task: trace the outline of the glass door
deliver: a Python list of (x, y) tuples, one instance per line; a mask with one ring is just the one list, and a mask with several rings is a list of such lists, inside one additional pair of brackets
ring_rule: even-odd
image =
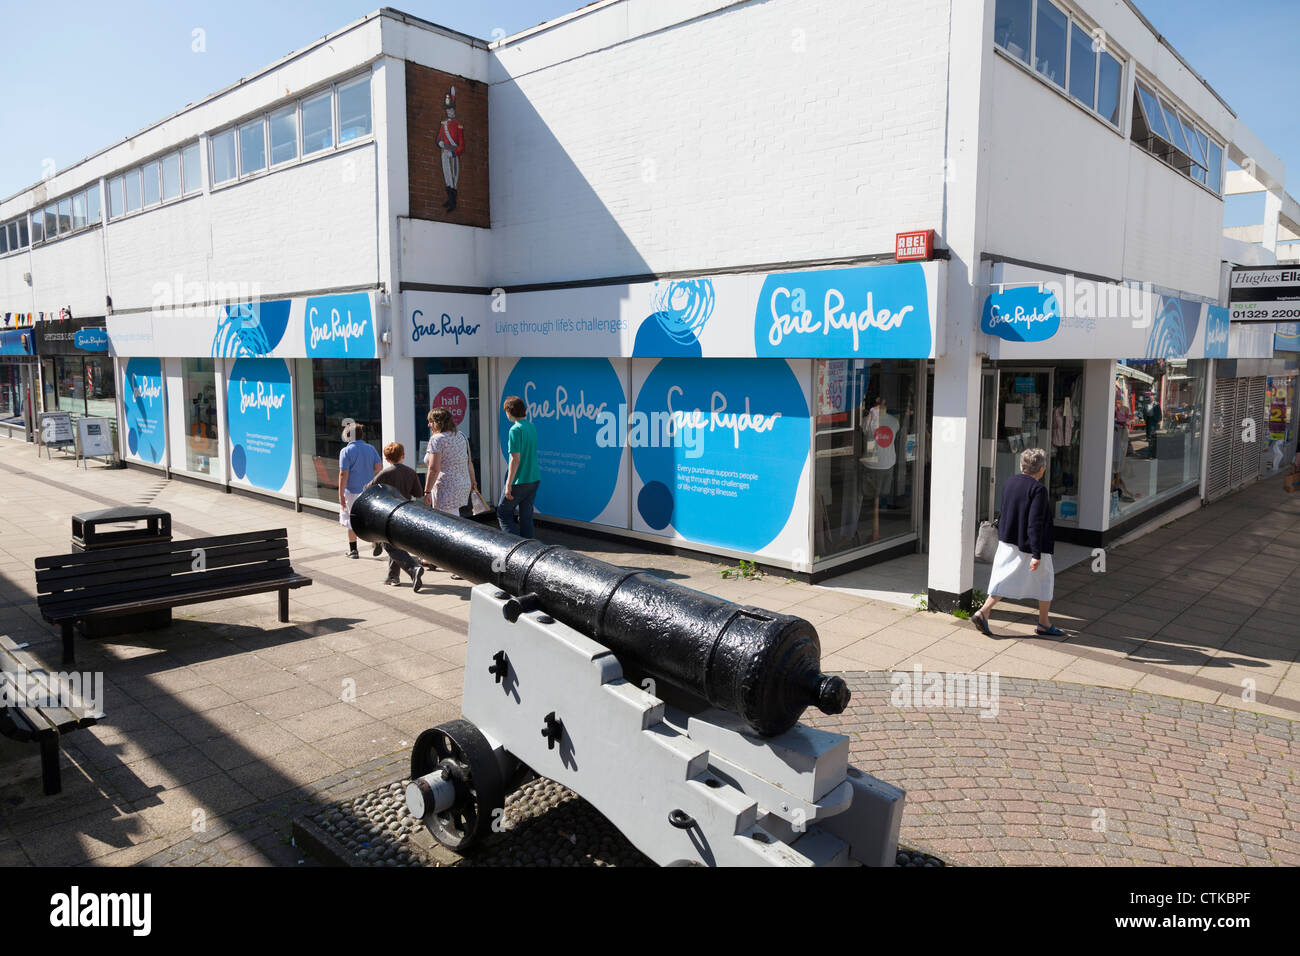
[(997, 373), (997, 390), (993, 476), (993, 484), (989, 491), (990, 513), (996, 513), (1000, 507), (1001, 492), (1007, 480), (1020, 472), (1020, 453), (1031, 448), (1041, 448), (1048, 453), (1048, 475), (1052, 470), (1051, 414), (1052, 374), (1050, 370), (1030, 369), (999, 369)]

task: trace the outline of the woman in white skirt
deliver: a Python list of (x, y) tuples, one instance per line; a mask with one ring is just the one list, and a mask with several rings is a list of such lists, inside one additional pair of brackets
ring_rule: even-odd
[(1054, 548), (1054, 532), (1048, 491), (1041, 482), (1046, 472), (1047, 456), (1043, 449), (1026, 449), (1020, 456), (1021, 474), (1011, 477), (1004, 487), (998, 526), (1000, 542), (994, 559), (987, 601), (971, 618), (973, 624), (985, 635), (992, 637), (987, 616), (997, 602), (1003, 598), (1038, 600), (1039, 622), (1035, 632), (1039, 636), (1064, 637), (1065, 632), (1051, 624), (1049, 616), (1050, 605), (1054, 592), (1054, 571), (1052, 555)]

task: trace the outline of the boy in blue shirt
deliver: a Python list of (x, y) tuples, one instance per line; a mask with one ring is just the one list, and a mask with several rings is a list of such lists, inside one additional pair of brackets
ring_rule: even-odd
[[(363, 427), (360, 423), (350, 422), (343, 428), (342, 439), (347, 443), (339, 455), (339, 486), (340, 524), (347, 529), (349, 545), (348, 557), (358, 559), (357, 538), (350, 525), (350, 509), (355, 499), (383, 466), (378, 452), (362, 439)], [(382, 545), (376, 544), (373, 552), (376, 557), (382, 553)]]

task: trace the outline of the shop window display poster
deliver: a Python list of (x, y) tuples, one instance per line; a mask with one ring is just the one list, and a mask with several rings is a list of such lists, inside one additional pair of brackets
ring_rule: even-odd
[[(535, 504), (538, 514), (627, 528), (628, 524), (625, 443), (617, 425), (627, 419), (626, 361), (603, 358), (522, 358), (508, 366), (497, 405), (498, 410), (507, 395), (523, 397), (538, 435), (538, 462), (541, 480)], [(498, 414), (498, 443), (502, 460), (502, 479), (508, 472), (508, 435), (512, 423), (503, 411)]]
[(134, 358), (127, 363), (124, 374), (125, 378), (123, 396), (127, 429), (127, 448), (130, 455), (136, 459), (154, 464), (162, 463), (166, 449), (165, 420), (165, 402), (161, 359), (152, 358)]
[[(665, 359), (637, 361), (635, 368), (636, 394), (627, 440), (633, 451), (633, 530), (805, 564), (807, 560), (807, 499), (809, 475), (809, 393), (787, 360)], [(804, 379), (810, 382), (810, 363), (803, 362)]]
[(227, 394), (227, 417), (230, 447), (230, 468), (236, 481), (267, 490), (287, 493), (293, 449), (293, 412), (290, 394), (290, 375), (287, 363), (280, 359), (240, 358), (231, 368)]

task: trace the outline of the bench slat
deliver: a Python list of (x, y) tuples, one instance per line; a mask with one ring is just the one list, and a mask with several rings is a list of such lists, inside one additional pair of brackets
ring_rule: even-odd
[(270, 580), (291, 572), (288, 557), (251, 565), (243, 565), (200, 572), (192, 572), (138, 582), (128, 586), (109, 584), (38, 597), (38, 606), (42, 613), (83, 605), (90, 607), (106, 603), (116, 603), (136, 597), (151, 598), (171, 593), (178, 594), (249, 580)]
[[(151, 556), (147, 558), (128, 559), (101, 569), (79, 567), (37, 573), (38, 601), (40, 594), (57, 594), (110, 584), (157, 578), (191, 572), (194, 558), (189, 550), (180, 554)], [(206, 549), (204, 557), (207, 570), (251, 564), (289, 557), (287, 542), (280, 541)]]
[(94, 551), (71, 553), (37, 558), (34, 565), (37, 570), (101, 563), (111, 563), (119, 559), (151, 554), (173, 552), (201, 547), (205, 548), (253, 542), (266, 539), (287, 538), (287, 529), (281, 528), (264, 531), (249, 532), (192, 539), (108, 548)]
[(162, 595), (116, 604), (52, 610), (46, 617), (54, 622), (101, 616), (108, 617), (162, 608), (183, 606), (287, 588), (294, 589), (312, 584), (311, 579), (295, 573), (265, 580), (178, 594)]

